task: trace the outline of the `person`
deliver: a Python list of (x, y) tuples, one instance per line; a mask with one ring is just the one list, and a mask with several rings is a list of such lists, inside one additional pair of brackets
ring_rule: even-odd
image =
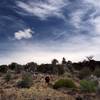
[(47, 76), (45, 77), (45, 81), (48, 85), (50, 81), (50, 80), (49, 76)]

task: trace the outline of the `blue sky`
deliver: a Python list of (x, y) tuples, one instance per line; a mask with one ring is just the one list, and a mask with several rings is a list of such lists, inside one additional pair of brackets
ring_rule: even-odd
[(0, 0), (0, 64), (8, 64), (12, 62), (17, 62), (22, 64), (26, 63), (30, 61), (34, 61), (40, 63), (46, 63), (51, 61), (51, 59), (56, 58), (60, 61), (64, 56), (67, 60), (78, 61), (79, 61), (83, 59), (87, 56), (92, 55), (94, 56), (96, 60), (100, 60), (100, 5), (99, 0)]

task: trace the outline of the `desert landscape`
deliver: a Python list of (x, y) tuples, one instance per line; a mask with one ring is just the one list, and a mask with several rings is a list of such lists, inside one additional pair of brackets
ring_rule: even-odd
[[(16, 63), (13, 63), (9, 65), (1, 65), (0, 68), (0, 100), (99, 100), (100, 90), (100, 62), (98, 61), (93, 60), (92, 57), (88, 57), (88, 59), (82, 62), (74, 63), (70, 62), (72, 61), (67, 61), (65, 60), (67, 59), (63, 58), (61, 63), (59, 63), (57, 59), (52, 60), (51, 64), (43, 64), (39, 65), (33, 62), (28, 63), (25, 65), (20, 65)], [(47, 80), (46, 82), (46, 77), (49, 77), (49, 83)], [(82, 99), (77, 99), (79, 97)]]
[(100, 0), (0, 0), (0, 100), (100, 100)]

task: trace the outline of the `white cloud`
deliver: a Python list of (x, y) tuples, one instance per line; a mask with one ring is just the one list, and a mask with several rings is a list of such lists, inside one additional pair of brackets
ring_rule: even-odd
[(73, 26), (74, 24), (75, 28), (79, 29), (81, 27), (82, 19), (83, 15), (87, 12), (84, 10), (84, 12), (81, 8), (80, 10), (77, 10), (70, 15), (71, 17), (71, 22)]
[(94, 27), (95, 34), (100, 34), (100, 0), (85, 0), (84, 2), (89, 5), (91, 5), (91, 8), (96, 10), (95, 11), (95, 12), (91, 14), (91, 18), (90, 21), (91, 23)]
[[(70, 14), (71, 20), (70, 21), (73, 26), (74, 24), (74, 28), (75, 26), (77, 33), (78, 31), (80, 35), (80, 31), (85, 31), (83, 30), (88, 31), (89, 34), (94, 35), (100, 35), (100, 2), (99, 4), (100, 0), (84, 0), (84, 2), (83, 0), (80, 8), (76, 9)], [(88, 18), (86, 20), (82, 20), (85, 18)]]
[(95, 32), (96, 35), (100, 35), (100, 16), (97, 17), (91, 20), (91, 22), (94, 26)]
[(30, 0), (26, 2), (24, 2), (18, 1), (17, 4), (18, 7), (29, 13), (34, 16), (38, 17), (43, 20), (47, 18), (52, 16), (56, 16), (62, 18), (64, 18), (64, 16), (62, 12), (62, 10), (64, 7), (68, 5), (68, 0), (45, 0), (47, 1), (38, 0), (36, 1), (38, 2)]
[[(82, 8), (74, 9), (73, 10), (70, 17), (71, 19), (71, 24), (75, 26), (76, 30), (84, 30), (88, 30), (88, 32), (91, 33), (91, 36), (87, 35), (89, 34), (80, 34), (80, 32), (78, 31), (79, 33), (78, 35), (76, 34), (68, 38), (65, 35), (66, 40), (62, 43), (62, 39), (61, 42), (53, 43), (53, 40), (51, 44), (47, 41), (46, 43), (41, 42), (39, 46), (38, 44), (36, 48), (34, 45), (35, 44), (29, 45), (28, 43), (27, 47), (25, 43), (25, 45), (19, 45), (18, 43), (18, 47), (15, 47), (20, 49), (22, 50), (17, 50), (13, 53), (11, 52), (8, 57), (8, 60), (10, 60), (9, 62), (13, 61), (17, 61), (21, 63), (25, 63), (29, 61), (35, 61), (41, 63), (46, 62), (46, 63), (50, 62), (53, 58), (57, 58), (59, 61), (63, 56), (66, 57), (68, 59), (75, 61), (79, 61), (80, 59), (84, 59), (85, 56), (92, 55), (96, 56), (96, 60), (100, 60), (100, 16), (96, 16), (100, 14), (100, 4), (99, 2), (100, 0), (82, 0)], [(22, 2), (17, 2), (18, 7), (29, 13), (33, 16), (36, 16), (41, 19), (47, 19), (48, 17), (55, 16), (62, 18), (64, 17), (63, 12), (63, 8), (69, 4), (64, 2), (68, 0), (44, 0), (46, 2), (43, 2), (43, 0), (29, 0), (26, 2), (28, 3)], [(26, 29), (23, 31), (19, 31), (15, 33), (15, 38), (19, 40), (23, 38), (25, 38), (27, 39), (32, 37), (32, 30), (30, 29)], [(55, 38), (58, 38), (63, 35), (67, 33), (66, 30), (68, 29), (66, 28), (65, 32), (60, 32), (62, 31), (61, 28), (58, 36), (58, 32), (55, 32), (54, 35), (58, 37)], [(87, 13), (90, 13), (87, 11), (91, 10), (91, 9), (95, 10), (88, 15)], [(90, 17), (83, 21), (83, 17)], [(1, 64), (6, 59), (5, 57), (3, 61), (1, 60)], [(46, 46), (41, 46), (41, 45), (45, 45)], [(89, 16), (85, 16), (85, 14), (87, 15)], [(9, 59), (10, 56), (11, 59)], [(36, 1), (38, 2), (33, 2)], [(26, 34), (27, 32), (27, 36)], [(21, 47), (23, 48), (20, 48)]]
[(28, 39), (32, 37), (32, 35), (33, 31), (30, 29), (24, 29), (26, 30), (21, 31), (23, 30), (19, 30), (18, 32), (15, 32), (14, 36), (15, 34), (15, 39), (19, 40), (24, 39)]
[(95, 7), (100, 7), (100, 0), (85, 0), (85, 2), (91, 4)]

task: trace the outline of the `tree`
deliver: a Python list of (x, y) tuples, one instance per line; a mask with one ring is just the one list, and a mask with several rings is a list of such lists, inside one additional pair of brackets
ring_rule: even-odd
[(63, 57), (62, 62), (63, 65), (66, 65), (67, 63), (66, 59)]
[(53, 66), (50, 64), (42, 64), (38, 66), (37, 69), (38, 72), (43, 73), (53, 74)]
[(12, 63), (8, 66), (9, 68), (9, 69), (13, 70), (17, 73), (19, 73), (23, 70), (23, 66), (14, 62)]
[(73, 73), (73, 66), (72, 61), (68, 61), (67, 64), (67, 69), (71, 72)]
[(9, 65), (8, 64), (9, 69), (14, 70), (16, 69), (14, 68), (16, 68), (18, 64), (14, 62), (12, 63)]
[(27, 63), (24, 67), (26, 71), (32, 72), (36, 72), (37, 70), (37, 64), (33, 62), (28, 62), (30, 63)]
[(96, 64), (94, 59), (92, 58), (95, 56), (89, 56), (87, 57), (88, 61), (88, 65), (91, 71), (93, 72), (95, 69), (95, 64)]
[(58, 61), (57, 59), (53, 59), (52, 61), (52, 65), (57, 65)]
[(6, 65), (1, 65), (0, 68), (0, 72), (2, 73), (6, 73), (8, 69), (8, 66)]
[(92, 55), (90, 56), (85, 57), (89, 60), (88, 61), (94, 60), (93, 59), (94, 55), (93, 57)]

